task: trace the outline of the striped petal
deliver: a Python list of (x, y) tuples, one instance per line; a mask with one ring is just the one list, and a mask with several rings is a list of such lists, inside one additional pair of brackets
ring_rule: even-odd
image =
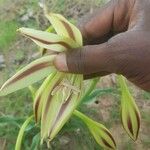
[[(52, 94), (51, 94), (52, 92), (59, 84), (63, 79), (64, 75), (64, 73), (56, 73), (54, 77), (49, 80), (49, 81), (43, 92), (42, 91), (40, 98), (39, 96), (39, 101), (42, 102), (38, 104), (35, 108), (35, 115), (37, 112), (37, 116), (36, 114), (38, 121), (41, 117), (41, 137), (43, 137), (45, 136), (44, 135), (48, 133), (48, 129), (50, 126), (51, 125), (46, 122), (47, 117), (51, 119), (51, 113), (50, 116), (47, 116), (48, 111), (49, 109), (52, 110), (54, 109), (53, 106), (51, 107), (50, 103), (52, 100)], [(57, 111), (57, 108), (55, 108), (55, 111)], [(52, 116), (54, 119), (55, 117), (56, 116)], [(45, 137), (46, 139), (48, 136)], [(42, 105), (40, 104), (42, 103), (43, 104)], [(42, 114), (45, 113), (47, 114)]]
[(35, 121), (38, 122), (40, 121), (41, 117), (42, 110), (43, 104), (45, 100), (46, 99), (41, 99), (42, 97), (43, 92), (44, 92), (48, 85), (49, 85), (56, 74), (56, 72), (53, 73), (46, 78), (44, 82), (43, 82), (41, 86), (36, 93), (36, 95), (34, 101), (33, 109), (34, 111)]
[(50, 129), (48, 133), (49, 135), (49, 139), (52, 140), (57, 134), (68, 120), (71, 116), (73, 112), (76, 108), (79, 103), (80, 103), (82, 93), (78, 90), (81, 90), (82, 88), (82, 83), (83, 79), (82, 76), (78, 75), (74, 78), (76, 78), (73, 85), (76, 89), (77, 90), (73, 89), (72, 90), (72, 91), (70, 95), (67, 100), (63, 101), (63, 103), (61, 107), (57, 116), (57, 117), (53, 123), (52, 129)]
[(78, 117), (86, 124), (90, 131), (93, 136), (98, 144), (105, 149), (114, 150), (118, 149), (116, 148), (116, 144), (114, 139), (109, 130), (103, 125), (99, 123), (94, 121), (80, 112), (76, 110), (74, 111), (74, 115), (76, 115)]
[(49, 20), (54, 28), (58, 35), (65, 37), (70, 38), (75, 41), (75, 42), (79, 44), (78, 47), (81, 47), (83, 45), (81, 31), (80, 33), (79, 29), (72, 24), (65, 18), (61, 15), (60, 14), (48, 13), (50, 14), (46, 14), (46, 16)]
[(53, 33), (50, 33), (46, 31), (41, 31), (33, 29), (27, 28), (21, 28), (17, 30), (24, 35), (29, 38), (33, 41), (39, 46), (46, 49), (49, 49), (55, 52), (61, 52), (65, 51), (69, 49), (76, 48), (78, 45), (72, 40), (71, 39), (60, 36)]
[[(40, 48), (40, 51), (43, 57), (46, 53), (47, 54), (50, 55), (54, 53), (57, 53), (49, 49), (44, 48)], [(46, 32), (53, 33), (54, 33), (55, 30), (54, 29), (52, 25), (50, 26), (48, 27), (50, 28), (47, 28)]]
[(50, 74), (50, 73), (56, 69), (53, 67), (53, 63), (52, 63), (55, 56), (56, 55), (52, 55), (50, 56), (46, 56), (36, 60), (31, 63), (22, 69), (18, 72), (12, 77), (4, 83), (0, 90), (0, 96), (3, 96), (11, 93), (21, 89), (27, 87), (32, 84), (39, 81), (40, 80), (44, 78)]
[[(79, 101), (80, 92), (75, 88), (80, 89), (81, 89), (81, 85), (82, 77), (79, 75), (74, 75), (72, 78), (72, 75), (67, 75), (70, 76), (72, 79), (71, 84), (74, 85), (70, 87), (70, 85), (69, 85), (67, 90), (65, 89), (66, 94), (69, 91), (69, 95), (67, 94), (62, 95), (64, 94), (61, 92), (67, 87), (62, 84), (64, 80), (60, 81), (59, 79), (60, 84), (57, 83), (55, 87), (54, 88), (49, 91), (51, 91), (49, 94), (44, 94), (47, 95), (46, 99), (47, 99), (43, 109), (42, 115), (41, 126), (41, 135), (43, 140), (49, 137), (50, 141), (53, 139), (63, 126), (70, 117), (75, 108), (76, 108)], [(71, 87), (72, 91), (70, 93), (69, 88), (70, 89)]]
[(89, 129), (93, 135), (97, 143), (103, 147), (107, 149), (114, 150), (116, 149), (116, 144), (114, 140), (114, 139), (111, 134), (107, 128), (105, 128), (105, 126), (96, 122), (94, 122), (88, 125)]
[(140, 127), (140, 113), (138, 108), (132, 96), (129, 91), (127, 86), (125, 82), (125, 78), (123, 76), (119, 76), (119, 82), (121, 89), (122, 94), (121, 105), (121, 118), (123, 126), (126, 131), (130, 137), (131, 138), (135, 141), (137, 140)]

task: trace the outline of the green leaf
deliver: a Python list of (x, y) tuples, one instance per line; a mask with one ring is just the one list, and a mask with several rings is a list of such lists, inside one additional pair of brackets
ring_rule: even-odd
[(99, 89), (95, 89), (90, 95), (83, 99), (82, 103), (90, 103), (96, 100), (95, 99), (95, 98), (105, 95), (110, 95), (111, 94), (115, 96), (118, 94), (117, 89), (113, 88), (103, 88), (105, 89), (97, 88)]
[(88, 98), (87, 97), (92, 93), (90, 92), (94, 92), (93, 91), (100, 79), (101, 78), (95, 78), (91, 80), (88, 80), (87, 84), (90, 86), (85, 86), (86, 88), (84, 94), (82, 98), (82, 101), (86, 101), (84, 100)]
[(22, 33), (24, 35), (29, 38), (33, 41), (39, 46), (43, 48), (48, 49), (55, 52), (62, 52), (67, 50), (70, 49), (78, 47), (77, 43), (72, 40), (72, 39), (57, 35), (57, 34), (46, 32), (48, 31), (43, 31), (27, 28), (21, 28), (17, 30)]
[(4, 116), (0, 117), (0, 125), (3, 124), (12, 124), (18, 127), (20, 127), (20, 123), (23, 122), (24, 119), (19, 119), (12, 116)]
[(37, 134), (33, 137), (32, 142), (30, 149), (31, 150), (38, 150), (38, 148), (40, 144), (40, 133)]
[(27, 118), (27, 120), (25, 121), (20, 129), (17, 139), (15, 147), (15, 150), (21, 150), (21, 146), (24, 133), (26, 128), (33, 118), (33, 116), (29, 116), (31, 117)]
[(4, 96), (11, 93), (24, 88), (27, 87), (32, 84), (39, 81), (47, 76), (53, 71), (56, 69), (53, 67), (53, 63), (52, 63), (55, 56), (56, 55), (52, 55), (50, 56), (46, 56), (38, 59), (34, 61), (19, 71), (12, 77), (7, 81), (4, 83), (0, 90), (0, 96)]

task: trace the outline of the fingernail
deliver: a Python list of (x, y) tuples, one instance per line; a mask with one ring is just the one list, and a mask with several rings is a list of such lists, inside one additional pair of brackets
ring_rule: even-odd
[(60, 53), (62, 54), (58, 54), (55, 59), (54, 62), (55, 67), (60, 71), (65, 72), (69, 71), (68, 70), (66, 59), (66, 57), (65, 53)]

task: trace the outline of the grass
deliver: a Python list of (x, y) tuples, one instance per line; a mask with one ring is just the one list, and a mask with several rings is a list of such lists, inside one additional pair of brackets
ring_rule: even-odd
[(150, 93), (146, 92), (143, 92), (143, 98), (148, 101), (149, 99), (150, 101)]
[(5, 0), (0, 0), (0, 4), (3, 4)]
[(16, 36), (16, 30), (18, 25), (17, 24), (15, 21), (6, 21), (8, 22), (3, 21), (1, 22), (0, 23), (0, 30), (1, 28), (0, 32), (0, 36), (1, 34), (0, 39), (0, 49), (4, 50), (3, 51), (7, 49), (14, 40), (15, 42)]

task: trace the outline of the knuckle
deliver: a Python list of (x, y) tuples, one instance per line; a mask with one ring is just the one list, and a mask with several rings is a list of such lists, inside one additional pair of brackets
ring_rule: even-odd
[(67, 54), (67, 64), (70, 71), (74, 73), (84, 73), (85, 68), (84, 61), (84, 49), (77, 49), (72, 51), (68, 53)]
[(127, 50), (126, 50), (127, 48), (123, 43), (124, 40), (123, 39), (122, 41), (123, 37), (122, 35), (118, 35), (110, 39), (107, 43), (107, 48), (109, 51), (109, 52), (108, 56), (110, 60), (109, 62), (112, 63), (110, 70), (111, 68), (112, 70), (112, 72), (116, 73), (120, 73), (120, 72), (122, 69), (122, 67), (123, 69), (125, 64), (126, 66), (126, 54)]

